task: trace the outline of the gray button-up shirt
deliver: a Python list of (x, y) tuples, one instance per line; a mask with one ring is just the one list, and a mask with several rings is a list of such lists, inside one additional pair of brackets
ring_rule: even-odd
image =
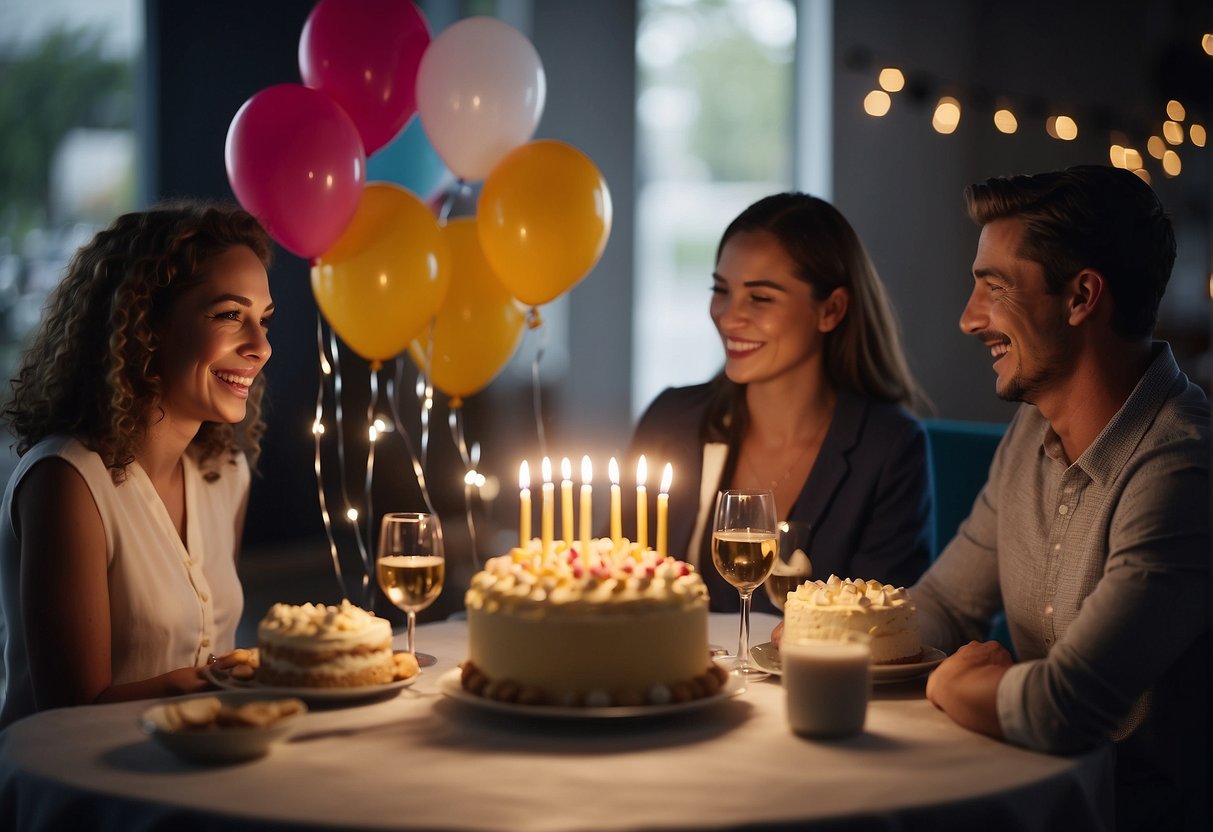
[(1191, 775), (1184, 748), (1208, 752), (1210, 588), (1210, 410), (1205, 394), (1181, 373), (1166, 343), (1155, 343), (1155, 358), (1127, 401), (1086, 451), (1069, 465), (1057, 436), (1035, 406), (1021, 406), (996, 454), (987, 483), (955, 537), (911, 593), (922, 614), (924, 642), (950, 652), (968, 640), (984, 638), (991, 614), (1004, 607), (1019, 662), (1004, 675), (997, 692), (1000, 727), (1008, 741), (1057, 754), (1088, 748), (1107, 738), (1118, 741), (1118, 781), (1145, 779), (1166, 793)]

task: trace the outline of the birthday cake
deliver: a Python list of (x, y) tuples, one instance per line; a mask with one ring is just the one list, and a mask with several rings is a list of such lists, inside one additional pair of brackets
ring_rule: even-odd
[(916, 608), (906, 590), (872, 580), (844, 579), (831, 575), (827, 581), (816, 580), (803, 583), (787, 595), (782, 640), (787, 641), (824, 635), (841, 630), (851, 630), (871, 635), (871, 659), (874, 664), (894, 664), (915, 662), (921, 660), (922, 648)]
[(398, 673), (393, 656), (391, 627), (388, 621), (356, 606), (345, 600), (339, 606), (306, 604), (297, 606), (281, 603), (273, 605), (258, 625), (259, 667), (255, 678), (262, 684), (279, 686), (329, 688), (353, 687), (391, 683)]
[(707, 644), (708, 589), (691, 565), (626, 542), (615, 548), (609, 538), (590, 542), (589, 551), (557, 541), (544, 552), (538, 540), (489, 560), (473, 578), (465, 597), (469, 637), (468, 659), (462, 666), (462, 684), (469, 692), (494, 699), (522, 704), (601, 707), (667, 704), (701, 698), (718, 692), (726, 675), (710, 661)]

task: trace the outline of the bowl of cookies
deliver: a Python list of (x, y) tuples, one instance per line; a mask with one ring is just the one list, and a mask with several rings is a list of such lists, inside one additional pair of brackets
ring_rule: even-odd
[(139, 725), (151, 738), (173, 753), (192, 762), (211, 763), (228, 763), (255, 759), (268, 753), (273, 744), (287, 737), (307, 708), (301, 699), (244, 692), (215, 693), (163, 701), (146, 709), (140, 716)]

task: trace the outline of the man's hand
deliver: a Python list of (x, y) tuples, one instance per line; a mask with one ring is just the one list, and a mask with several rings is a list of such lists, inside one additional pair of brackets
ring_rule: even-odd
[(926, 694), (928, 700), (956, 722), (964, 727), (1001, 739), (1002, 733), (997, 714), (997, 688), (1002, 677), (1013, 664), (1012, 658), (1005, 648), (996, 641), (980, 642), (974, 641), (963, 646), (938, 666), (927, 679)]

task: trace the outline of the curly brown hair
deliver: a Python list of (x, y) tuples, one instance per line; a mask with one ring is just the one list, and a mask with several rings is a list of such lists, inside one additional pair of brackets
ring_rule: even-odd
[[(272, 249), (268, 235), (256, 218), (235, 206), (194, 201), (176, 201), (120, 216), (75, 253), (61, 282), (49, 297), (44, 317), (12, 383), (13, 395), (3, 410), (21, 455), (48, 435), (71, 434), (102, 458), (116, 483), (122, 481), (161, 401), (163, 386), (157, 359), (157, 327), (179, 295), (205, 277), (208, 262), (233, 246), (248, 246), (268, 269)], [(248, 393), (246, 418), (239, 424), (204, 422), (189, 450), (199, 462), (244, 451), (254, 465), (265, 428), (261, 405), (265, 382), (259, 373)]]

